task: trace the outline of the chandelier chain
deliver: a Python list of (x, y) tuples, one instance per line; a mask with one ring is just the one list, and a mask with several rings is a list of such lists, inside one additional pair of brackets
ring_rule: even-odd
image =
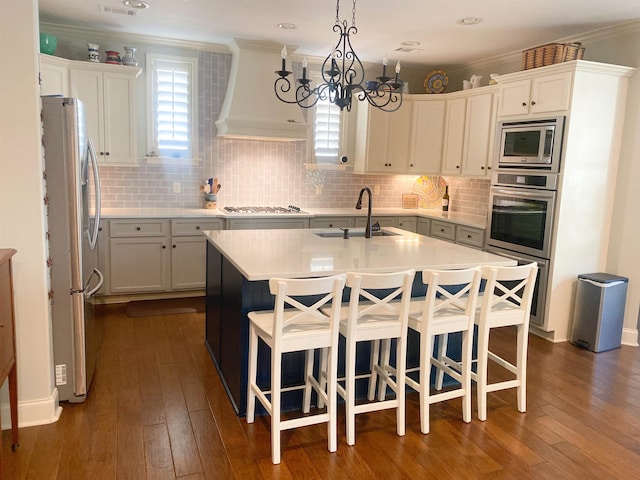
[(352, 25), (355, 29), (355, 23), (356, 5), (356, 0), (353, 0), (352, 15)]

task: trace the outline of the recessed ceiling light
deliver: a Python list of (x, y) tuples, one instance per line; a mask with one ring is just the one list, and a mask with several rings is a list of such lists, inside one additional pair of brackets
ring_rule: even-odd
[(139, 0), (122, 0), (124, 1), (122, 3), (126, 6), (130, 8), (139, 9), (145, 9), (149, 7), (149, 6), (146, 2)]
[(294, 30), (298, 28), (296, 24), (283, 22), (278, 24), (278, 28), (286, 30)]
[(476, 17), (465, 17), (458, 20), (457, 23), (461, 25), (468, 26), (477, 24), (481, 22), (482, 21), (480, 18)]
[(415, 47), (420, 45), (422, 43), (418, 41), (404, 41), (400, 43), (402, 46), (411, 47)]

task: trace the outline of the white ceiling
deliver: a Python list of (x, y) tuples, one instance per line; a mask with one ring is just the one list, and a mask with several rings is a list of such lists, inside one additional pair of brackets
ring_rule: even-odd
[[(356, 22), (358, 33), (351, 38), (354, 49), (363, 61), (379, 62), (386, 53), (391, 63), (397, 60), (410, 64), (445, 65), (464, 63), (519, 50), (604, 27), (640, 18), (640, 0), (361, 0), (357, 3)], [(45, 22), (94, 28), (105, 30), (227, 45), (232, 38), (267, 40), (299, 46), (296, 53), (325, 57), (337, 43), (337, 35), (332, 30), (335, 19), (335, 0), (146, 0), (150, 7), (134, 16), (100, 12), (99, 4), (125, 9), (121, 0), (39, 0), (40, 19)], [(411, 53), (396, 53), (403, 41), (420, 41), (419, 51)], [(352, 0), (342, 0), (340, 18), (351, 22)], [(478, 17), (483, 20), (475, 26), (462, 26), (456, 22), (463, 17)], [(276, 27), (281, 21), (298, 25), (297, 30), (281, 30)]]

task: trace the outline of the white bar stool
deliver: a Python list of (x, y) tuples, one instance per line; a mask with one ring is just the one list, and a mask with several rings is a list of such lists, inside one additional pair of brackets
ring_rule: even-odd
[[(480, 420), (485, 421), (487, 416), (487, 393), (510, 388), (517, 388), (518, 411), (526, 412), (526, 376), (529, 324), (532, 301), (538, 267), (535, 262), (527, 265), (512, 267), (484, 267), (482, 277), (487, 279), (480, 309), (474, 321), (478, 326), (478, 359), (477, 372), (472, 378), (477, 382), (478, 416)], [(516, 356), (515, 365), (509, 362), (489, 350), (489, 336), (491, 328), (517, 325)], [(516, 379), (488, 384), (488, 360), (491, 360), (514, 374)]]
[[(478, 328), (477, 371), (472, 373), (472, 379), (477, 383), (478, 418), (484, 422), (487, 417), (487, 393), (517, 387), (518, 411), (526, 412), (526, 378), (528, 335), (531, 308), (538, 267), (536, 262), (522, 266), (506, 267), (483, 267), (482, 276), (486, 281), (484, 292), (480, 294), (480, 306), (476, 309), (475, 322)], [(491, 329), (506, 326), (517, 326), (517, 331), (515, 364), (509, 362), (489, 350), (489, 338)], [(488, 383), (488, 363), (490, 359), (516, 376), (515, 379), (492, 383)], [(446, 342), (443, 343), (440, 353), (442, 361), (455, 367), (455, 362), (446, 356)], [(438, 371), (437, 386), (441, 388), (443, 374)]]
[[(255, 418), (255, 400), (259, 400), (271, 417), (271, 431), (272, 463), (280, 464), (280, 431), (320, 423), (328, 422), (328, 448), (331, 453), (337, 450), (337, 397), (336, 393), (338, 336), (338, 323), (346, 274), (328, 277), (307, 279), (291, 279), (273, 278), (269, 280), (270, 293), (276, 296), (274, 311), (250, 312), (248, 374), (247, 423), (253, 423)], [(304, 389), (303, 412), (309, 413), (310, 398), (312, 386), (327, 406), (326, 412), (287, 420), (281, 420), (281, 392), (296, 389)], [(295, 351), (306, 351), (305, 384), (283, 389), (281, 383), (282, 354)], [(263, 391), (257, 383), (258, 341), (259, 337), (271, 348), (271, 391)], [(313, 355), (316, 348), (325, 349), (328, 353), (328, 387), (326, 391), (313, 376)], [(324, 295), (311, 306), (304, 306), (297, 298), (309, 295)], [(325, 314), (319, 309), (330, 302), (331, 306)]]
[[(349, 305), (342, 308), (339, 332), (346, 339), (345, 369), (345, 378), (338, 381), (337, 391), (345, 401), (346, 421), (346, 440), (348, 445), (355, 445), (355, 415), (362, 413), (396, 408), (397, 434), (402, 437), (405, 433), (405, 376), (407, 341), (407, 325), (411, 293), (415, 270), (412, 269), (398, 272), (377, 274), (357, 273), (347, 273), (346, 286), (351, 288)], [(367, 374), (356, 376), (356, 344), (365, 341), (373, 341), (370, 360), (371, 372)], [(372, 402), (356, 405), (355, 386), (356, 379), (369, 378), (368, 398)], [(388, 384), (395, 393), (395, 398), (384, 400), (384, 390), (378, 401), (374, 401), (376, 380), (379, 375), (381, 383)], [(388, 366), (390, 339), (397, 339), (396, 360), (396, 369)], [(386, 362), (378, 364), (379, 343), (381, 339), (386, 346)], [(344, 381), (344, 387), (339, 383)]]
[[(462, 405), (463, 421), (467, 423), (471, 421), (471, 365), (473, 338), (473, 325), (481, 279), (480, 267), (463, 270), (426, 270), (422, 272), (422, 278), (427, 287), (425, 298), (420, 301), (423, 306), (421, 314), (410, 314), (408, 326), (420, 334), (420, 367), (408, 369), (407, 373), (419, 371), (419, 381), (407, 376), (406, 384), (419, 392), (421, 433), (425, 434), (429, 433), (429, 412), (431, 404), (456, 398), (462, 397)], [(433, 357), (435, 338), (440, 337), (440, 344), (446, 341), (448, 333), (462, 332), (462, 353), (460, 371), (456, 370), (439, 358)], [(432, 365), (441, 373), (446, 373), (460, 383), (461, 387), (434, 394), (430, 394), (431, 372)], [(413, 300), (413, 310), (419, 301)]]

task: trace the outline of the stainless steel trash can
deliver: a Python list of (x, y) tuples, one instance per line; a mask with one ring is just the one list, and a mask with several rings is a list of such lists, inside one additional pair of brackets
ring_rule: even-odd
[(620, 347), (622, 334), (628, 278), (604, 273), (579, 274), (576, 295), (575, 299), (571, 343), (594, 352), (600, 352)]

